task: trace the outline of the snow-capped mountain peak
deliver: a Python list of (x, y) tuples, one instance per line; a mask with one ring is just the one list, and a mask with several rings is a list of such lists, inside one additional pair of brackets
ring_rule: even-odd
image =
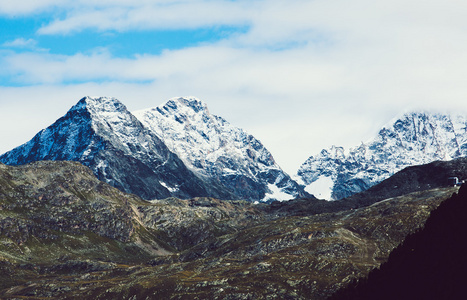
[[(408, 166), (424, 164), (437, 160), (448, 160), (467, 155), (467, 119), (460, 115), (452, 115), (422, 111), (406, 113), (382, 127), (374, 139), (346, 151), (341, 147), (333, 147), (307, 159), (297, 173), (307, 187), (307, 191), (318, 195), (317, 190), (324, 194), (331, 195), (330, 199), (340, 199), (367, 189), (373, 185), (380, 182), (402, 169)], [(323, 185), (325, 182), (328, 186)]]
[(93, 129), (100, 135), (103, 135), (115, 142), (118, 140), (120, 144), (125, 145), (125, 150), (132, 151), (127, 147), (129, 143), (135, 144), (141, 142), (141, 134), (144, 130), (139, 122), (127, 109), (125, 105), (115, 98), (107, 97), (85, 97), (79, 101), (77, 105), (70, 110), (72, 110), (76, 107), (85, 107), (91, 116)]
[(81, 107), (85, 105), (87, 109), (91, 111), (96, 113), (115, 112), (120, 112), (126, 110), (126, 106), (117, 99), (113, 97), (96, 97), (86, 96), (79, 101), (74, 107)]
[[(266, 201), (270, 199), (283, 200), (306, 196), (301, 187), (282, 171), (275, 162), (270, 152), (255, 138), (243, 130), (233, 126), (222, 118), (210, 113), (206, 104), (195, 97), (169, 99), (165, 104), (152, 108), (135, 112), (134, 115), (164, 141), (166, 145), (182, 159), (187, 166), (201, 176), (215, 179), (235, 193), (238, 197), (254, 200), (260, 199)], [(272, 189), (267, 185), (276, 185), (276, 188)]]
[(136, 194), (147, 200), (172, 196), (183, 198), (209, 196), (222, 199), (271, 200), (284, 200), (308, 196), (299, 185), (281, 170), (265, 147), (256, 139), (244, 131), (231, 125), (223, 119), (210, 113), (205, 103), (193, 97), (171, 99), (161, 106), (135, 113), (138, 117), (133, 114), (117, 99), (108, 97), (84, 97), (54, 124), (41, 131), (30, 141), (0, 156), (0, 161), (7, 164), (15, 165), (41, 160), (71, 160), (78, 161), (89, 167), (98, 178), (124, 191)]
[(202, 180), (187, 168), (179, 158), (150, 130), (143, 125), (121, 102), (114, 98), (102, 97), (84, 97), (61, 118), (47, 128), (41, 131), (30, 141), (0, 156), (0, 161), (7, 164), (17, 165), (40, 160), (71, 160), (78, 161), (89, 167), (98, 178), (124, 191), (137, 194), (145, 199), (153, 199), (174, 196), (184, 198), (200, 196), (212, 196), (222, 198), (229, 197), (230, 193), (224, 192), (223, 188)]

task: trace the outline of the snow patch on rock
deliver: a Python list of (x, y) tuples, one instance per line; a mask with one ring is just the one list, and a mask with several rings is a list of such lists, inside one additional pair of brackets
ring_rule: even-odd
[(322, 175), (323, 176), (319, 176), (317, 180), (308, 185), (305, 190), (310, 193), (311, 193), (316, 197), (319, 199), (330, 200), (332, 199), (332, 192), (334, 184), (334, 182), (331, 177), (326, 176)]

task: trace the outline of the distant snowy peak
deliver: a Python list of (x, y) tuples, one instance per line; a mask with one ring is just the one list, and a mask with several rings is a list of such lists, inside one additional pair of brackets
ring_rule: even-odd
[(317, 155), (309, 157), (298, 171), (298, 175), (306, 186), (306, 190), (317, 195), (326, 195), (332, 199), (340, 199), (367, 189), (392, 175), (398, 171), (408, 166), (424, 164), (437, 160), (448, 160), (467, 155), (467, 119), (463, 116), (424, 112), (411, 112), (403, 115), (384, 126), (373, 140), (362, 144), (347, 151), (341, 147), (333, 147), (323, 150)]
[(109, 120), (118, 116), (122, 114), (130, 114), (125, 105), (115, 98), (109, 97), (90, 97), (88, 96), (83, 98), (67, 112), (67, 115), (71, 115), (85, 111), (89, 114), (90, 118), (93, 119), (102, 121), (105, 120)]
[(157, 107), (135, 112), (134, 115), (144, 124), (159, 136), (169, 148), (179, 156), (189, 168), (202, 176), (215, 179), (225, 186), (239, 197), (252, 200), (261, 200), (266, 201), (271, 199), (282, 200), (308, 196), (299, 185), (283, 172), (275, 162), (270, 152), (255, 138), (243, 130), (233, 126), (222, 118), (211, 114), (206, 104), (193, 96), (184, 98), (174, 98)]
[(155, 108), (134, 112), (134, 115), (144, 124), (164, 140), (168, 147), (173, 151), (183, 155), (186, 162), (192, 162), (188, 157), (194, 157), (203, 156), (220, 148), (222, 144), (224, 131), (222, 129), (226, 122), (220, 118), (210, 114), (206, 104), (195, 98), (192, 97), (188, 98), (175, 98), (171, 99), (164, 104)]
[(135, 116), (128, 111), (125, 105), (115, 98), (105, 97), (85, 97), (74, 107), (70, 110), (72, 111), (77, 107), (80, 109), (86, 109), (90, 114), (92, 122), (92, 127), (96, 134), (102, 137), (109, 142), (115, 147), (123, 151), (127, 154), (134, 155), (136, 147), (143, 152), (149, 148), (153, 142), (154, 137), (148, 136), (148, 132)]
[(434, 155), (440, 159), (449, 159), (460, 156), (462, 151), (461, 147), (466, 141), (466, 117), (459, 115), (454, 116), (436, 113), (420, 112), (413, 112), (405, 114), (391, 125), (387, 125), (382, 128), (373, 144), (383, 144), (393, 146), (411, 151), (416, 150), (422, 157), (426, 156), (429, 160)]

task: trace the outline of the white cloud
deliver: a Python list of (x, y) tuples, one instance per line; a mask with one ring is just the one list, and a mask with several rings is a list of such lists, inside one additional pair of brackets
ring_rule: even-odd
[[(466, 49), (467, 19), (463, 17), (467, 5), (466, 1), (402, 0), (386, 1), (355, 0), (275, 1), (93, 1), (35, 1), (37, 8), (48, 9), (55, 4), (67, 9), (62, 18), (53, 21), (41, 29), (42, 34), (68, 33), (88, 29), (125, 31), (139, 29), (193, 28), (226, 25), (248, 25), (248, 30), (215, 43), (165, 52), (160, 55), (136, 55), (131, 58), (119, 58), (106, 51), (68, 55), (56, 55), (48, 53), (0, 53), (0, 74), (19, 84), (38, 85), (26, 88), (0, 89), (0, 111), (21, 111), (21, 105), (7, 104), (10, 99), (49, 101), (41, 109), (41, 119), (55, 120), (80, 98), (88, 94), (116, 96), (134, 110), (158, 105), (170, 97), (192, 95), (207, 101), (212, 112), (253, 133), (271, 150), (279, 163), (289, 172), (309, 156), (332, 144), (355, 145), (368, 138), (393, 116), (408, 108), (467, 109), (467, 64)], [(38, 123), (27, 126), (37, 132)], [(5, 121), (0, 121), (0, 128), (7, 128)], [(52, 113), (46, 112), (51, 107), (59, 107)], [(0, 5), (0, 11), (6, 12), (5, 5)], [(27, 2), (19, 1), (20, 7)], [(14, 113), (4, 117), (11, 118)]]
[(79, 2), (71, 9), (67, 11), (65, 18), (55, 20), (40, 29), (39, 34), (64, 34), (79, 31), (90, 28), (102, 31), (111, 30), (122, 31), (156, 29), (186, 29), (224, 25), (245, 25), (251, 18), (248, 7), (254, 6), (254, 1), (210, 1), (203, 0), (199, 1), (142, 1), (138, 2), (126, 1), (120, 1), (116, 3), (108, 1), (104, 2), (84, 1)]
[(6, 1), (0, 1), (0, 15), (15, 16), (27, 15), (40, 13), (63, 5), (72, 1), (68, 0), (20, 0), (10, 1), (4, 0)]

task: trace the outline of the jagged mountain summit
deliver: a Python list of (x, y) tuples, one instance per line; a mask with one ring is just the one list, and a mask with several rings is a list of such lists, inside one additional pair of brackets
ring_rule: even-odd
[(178, 157), (168, 149), (162, 141), (153, 133), (141, 124), (118, 99), (104, 97), (98, 98), (84, 97), (61, 118), (47, 128), (41, 131), (30, 141), (0, 156), (0, 162), (10, 165), (19, 165), (35, 161), (48, 160), (57, 160), (78, 161), (89, 167), (98, 178), (126, 192), (133, 193), (145, 199), (165, 198), (171, 196), (186, 198), (208, 195), (221, 198), (227, 198), (231, 195), (212, 182), (205, 182), (188, 169)]
[(220, 183), (241, 199), (269, 201), (273, 199), (278, 200), (289, 200), (294, 198), (313, 197), (308, 194), (278, 166), (270, 152), (254, 137), (243, 130), (233, 126), (221, 117), (211, 114), (206, 104), (193, 96), (185, 98), (174, 98), (157, 107), (134, 112), (135, 116), (158, 136), (168, 146), (170, 150), (177, 154), (190, 169), (203, 178), (210, 178)]
[(361, 145), (347, 150), (342, 147), (331, 146), (331, 148), (322, 150), (319, 154), (309, 157), (298, 170), (297, 175), (306, 186), (306, 190), (319, 198), (332, 199), (341, 199), (365, 190), (389, 177), (405, 167), (424, 164), (438, 160), (449, 160), (467, 155), (467, 120), (464, 116), (422, 112), (411, 112), (404, 115), (382, 128), (374, 139)]

